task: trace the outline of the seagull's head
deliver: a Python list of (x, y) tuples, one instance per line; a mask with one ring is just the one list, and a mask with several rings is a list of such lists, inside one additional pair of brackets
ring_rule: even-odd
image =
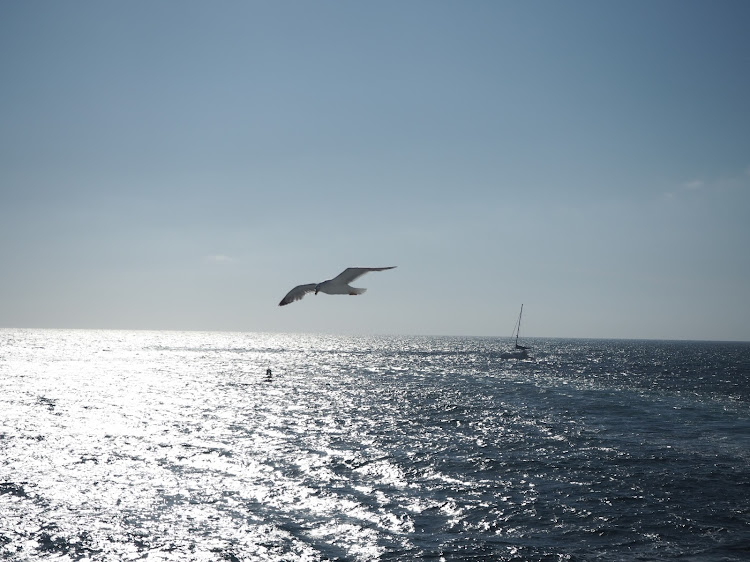
[(317, 285), (316, 286), (314, 292), (315, 295), (317, 295), (320, 289), (320, 284), (319, 284)]

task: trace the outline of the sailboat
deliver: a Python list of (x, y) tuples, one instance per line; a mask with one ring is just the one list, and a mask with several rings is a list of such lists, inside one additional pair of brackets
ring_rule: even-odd
[(515, 339), (514, 347), (509, 351), (501, 354), (501, 358), (508, 359), (524, 359), (528, 358), (528, 351), (529, 347), (519, 344), (520, 331), (523, 308), (523, 303), (513, 332)]

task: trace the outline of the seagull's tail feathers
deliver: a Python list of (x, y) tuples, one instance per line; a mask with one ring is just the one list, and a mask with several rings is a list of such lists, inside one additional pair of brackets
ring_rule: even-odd
[(363, 294), (368, 289), (364, 288), (358, 288), (350, 287), (349, 294), (353, 296)]

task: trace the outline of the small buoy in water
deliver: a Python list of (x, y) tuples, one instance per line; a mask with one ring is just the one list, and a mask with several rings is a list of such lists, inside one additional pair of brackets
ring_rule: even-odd
[(268, 368), (266, 372), (266, 377), (269, 379), (273, 378), (272, 377), (272, 372), (270, 368)]

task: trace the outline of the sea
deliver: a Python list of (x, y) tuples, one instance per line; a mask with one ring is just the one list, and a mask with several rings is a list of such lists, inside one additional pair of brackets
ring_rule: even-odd
[(342, 336), (306, 334), (1, 329), (0, 334), (0, 560), (297, 561), (619, 561), (644, 560), (729, 561), (750, 560), (750, 343), (544, 339), (532, 339), (529, 359), (502, 359), (509, 346), (507, 339), (470, 337)]

